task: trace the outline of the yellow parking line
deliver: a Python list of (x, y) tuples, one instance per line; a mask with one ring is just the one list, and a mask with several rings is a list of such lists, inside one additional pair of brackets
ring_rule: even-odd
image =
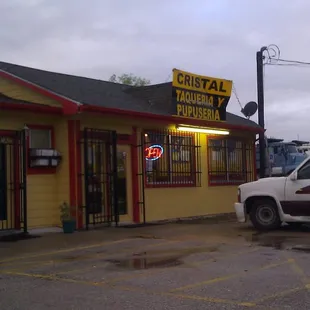
[[(140, 278), (145, 277), (162, 272), (164, 270), (159, 268), (160, 269), (152, 270), (148, 270), (145, 273), (136, 275), (132, 275), (121, 277), (111, 280), (108, 281), (108, 283), (115, 283), (120, 281), (129, 280), (136, 277)], [(214, 261), (214, 258), (206, 260), (190, 263), (184, 263), (184, 267), (188, 266), (189, 267), (194, 267), (204, 264), (210, 263)], [(253, 250), (249, 251), (246, 251), (234, 253), (233, 254), (224, 256), (222, 255), (216, 258), (217, 259), (221, 259), (235, 255), (243, 254), (251, 252), (254, 252), (254, 250)], [(174, 267), (170, 267), (173, 268), (180, 268), (180, 266), (176, 266)], [(255, 249), (256, 252), (258, 250), (256, 249)], [(59, 274), (61, 273), (57, 273), (57, 275)]]
[(307, 289), (304, 286), (302, 287), (298, 287), (291, 289), (285, 290), (278, 293), (273, 294), (268, 296), (263, 297), (252, 302), (256, 304), (264, 302), (268, 300), (273, 299), (280, 297), (283, 297), (297, 292)]
[[(153, 249), (153, 248), (166, 245), (168, 244), (177, 243), (181, 241), (172, 240), (174, 241), (166, 241), (161, 243), (153, 244), (148, 245), (139, 247), (135, 249), (134, 250), (134, 251), (138, 251), (151, 248)], [(55, 273), (55, 275), (58, 275), (76, 273), (82, 272), (93, 269), (95, 267), (91, 266), (90, 267), (82, 268), (60, 272)], [(128, 249), (126, 250), (120, 251), (116, 254), (123, 254), (128, 253), (133, 251), (133, 249)], [(104, 256), (100, 256), (100, 258), (107, 257), (107, 255), (102, 255)], [(112, 253), (111, 255), (113, 255)], [(95, 258), (94, 256), (93, 258)]]
[(191, 295), (176, 294), (163, 292), (158, 292), (146, 289), (142, 289), (134, 287), (121, 286), (109, 285), (108, 283), (96, 282), (91, 282), (72, 279), (67, 279), (49, 275), (33, 274), (18, 272), (3, 272), (4, 274), (16, 276), (21, 276), (39, 279), (54, 280), (54, 281), (67, 282), (76, 284), (80, 284), (99, 287), (106, 287), (111, 288), (128, 291), (133, 291), (143, 293), (148, 293), (153, 295), (162, 296), (166, 296), (175, 298), (186, 299), (190, 299), (198, 301), (203, 301), (211, 303), (227, 304), (236, 305), (247, 307), (254, 307), (255, 305), (254, 303), (244, 302), (239, 302), (216, 298), (206, 297)]
[[(5, 267), (16, 266), (16, 264), (24, 265), (28, 264), (32, 265), (33, 264), (35, 266), (44, 264), (50, 262), (51, 264), (55, 262), (62, 262), (62, 259), (53, 259), (55, 260), (50, 259), (42, 261), (41, 260), (37, 260), (26, 262), (22, 262), (18, 263), (19, 260), (33, 258), (41, 257), (56, 254), (60, 254), (65, 253), (82, 250), (98, 247), (102, 246), (122, 243), (127, 241), (131, 241), (134, 240), (130, 238), (128, 239), (124, 239), (116, 241), (100, 243), (87, 246), (71, 248), (69, 249), (60, 250), (51, 252), (40, 253), (36, 255), (22, 256), (16, 257), (11, 259), (0, 261), (0, 267)], [(97, 254), (93, 255), (89, 255), (80, 259), (80, 261), (98, 257), (99, 255), (101, 258), (100, 254)], [(172, 243), (179, 242), (174, 240), (172, 241), (166, 240), (166, 241), (159, 244), (156, 244), (156, 246), (163, 245), (168, 243)], [(133, 249), (129, 249), (124, 251), (119, 251), (122, 252), (130, 251)], [(147, 245), (142, 248), (147, 248), (151, 245)], [(141, 250), (142, 247), (137, 248)]]
[(211, 284), (221, 282), (235, 278), (248, 274), (256, 272), (263, 270), (274, 268), (284, 264), (291, 263), (290, 259), (285, 261), (280, 263), (272, 264), (267, 265), (259, 268), (256, 268), (247, 272), (243, 272), (235, 274), (227, 275), (228, 276), (219, 277), (204, 281), (184, 286), (170, 290), (170, 292), (174, 292), (181, 291), (197, 287), (199, 286)]
[(238, 302), (236, 301), (223, 299), (217, 298), (206, 297), (194, 295), (175, 294), (173, 293), (163, 293), (163, 295), (167, 296), (178, 297), (184, 299), (190, 299), (198, 301), (202, 301), (214, 303), (228, 304), (232, 305), (236, 305), (246, 307), (255, 307), (256, 305), (255, 303), (245, 302)]
[[(3, 270), (12, 271), (24, 271), (34, 267), (41, 267), (51, 265), (56, 263), (60, 263), (67, 262), (66, 260), (60, 259), (47, 259), (49, 260), (41, 261), (34, 261), (22, 263), (17, 263), (18, 265), (20, 267), (15, 268), (13, 267), (17, 265), (13, 262), (7, 265), (4, 265), (5, 269)], [(145, 246), (141, 246), (137, 248), (123, 250), (118, 252), (119, 253), (127, 253), (133, 251), (139, 251), (155, 247), (163, 246), (167, 244), (176, 243), (180, 241), (176, 241), (174, 240), (172, 241), (167, 241), (160, 243), (147, 245)], [(98, 254), (94, 254), (96, 255), (91, 255), (85, 256), (79, 259), (74, 260), (79, 262), (84, 261), (91, 259), (102, 258), (107, 257), (112, 255), (113, 254), (106, 255)], [(94, 267), (90, 266), (92, 267), (81, 268), (73, 270), (69, 270), (62, 272), (54, 273), (57, 274), (66, 274), (82, 272), (88, 270), (92, 269)], [(2, 267), (1, 264), (0, 267)]]
[[(133, 275), (120, 277), (107, 282), (111, 283), (115, 283), (124, 280), (128, 280), (135, 277), (142, 277), (147, 276), (158, 273), (163, 269), (157, 269), (155, 270), (149, 270), (145, 273), (137, 275)], [(76, 269), (72, 270), (68, 270), (61, 272), (54, 273), (55, 276), (59, 275), (70, 274), (74, 274), (87, 271), (92, 269), (95, 267), (91, 266), (89, 267)], [(240, 255), (254, 252), (258, 250), (258, 248), (249, 250), (238, 252), (226, 255), (217, 256), (216, 259), (224, 259), (232, 256), (236, 256)], [(181, 242), (183, 240), (173, 240), (169, 241), (166, 241), (158, 244), (141, 247), (141, 249), (146, 249), (162, 246), (168, 244)], [(186, 265), (195, 267), (204, 264), (210, 263), (214, 261), (214, 258), (186, 264)], [(56, 261), (47, 261), (44, 263), (39, 263), (35, 262), (35, 263), (31, 262), (32, 264), (31, 266), (27, 266), (27, 268), (35, 267), (39, 265), (40, 266), (46, 266), (51, 264)], [(26, 268), (13, 268), (15, 269), (10, 269), (10, 271), (22, 271)], [(120, 251), (123, 253), (130, 252), (132, 250)], [(139, 248), (135, 250), (139, 251)], [(95, 258), (94, 256), (89, 258)], [(162, 252), (167, 252), (166, 250)]]
[[(133, 278), (139, 277), (139, 278), (148, 276), (159, 273), (163, 270), (159, 268), (160, 269), (150, 270), (146, 270), (146, 272), (142, 274), (136, 275), (130, 275), (122, 277), (107, 281), (110, 283), (114, 283), (125, 280), (129, 280)], [(86, 268), (71, 270), (60, 272), (55, 273), (55, 275), (72, 274), (74, 274), (82, 272), (93, 269), (95, 267), (91, 266)], [(238, 252), (226, 255), (222, 255), (215, 258), (217, 259), (224, 259), (228, 257), (241, 255), (244, 254), (251, 253), (256, 251), (259, 249), (254, 249), (246, 251)], [(184, 266), (195, 267), (204, 264), (210, 263), (214, 261), (214, 257), (210, 259), (191, 263), (184, 263)], [(174, 240), (172, 241), (166, 241), (168, 242), (149, 246), (147, 248), (153, 247), (152, 248), (163, 245), (173, 243), (181, 242), (181, 241)], [(175, 266), (178, 267), (180, 266)]]
[(13, 262), (26, 259), (33, 258), (41, 257), (55, 254), (66, 253), (81, 250), (89, 249), (102, 246), (108, 245), (117, 244), (130, 241), (134, 239), (127, 238), (129, 239), (124, 239), (108, 242), (103, 242), (101, 243), (84, 246), (82, 246), (71, 248), (59, 250), (48, 252), (32, 254), (24, 256), (18, 256), (13, 258), (2, 260), (0, 262), (1, 265), (7, 263)]
[(5, 271), (4, 272), (0, 272), (0, 273), (8, 275), (19, 276), (34, 278), (38, 279), (55, 280), (53, 281), (67, 282), (79, 284), (84, 284), (98, 286), (103, 285), (103, 283), (90, 282), (86, 281), (76, 280), (77, 279), (60, 278), (52, 275), (34, 274), (21, 272)]
[[(112, 241), (105, 242), (94, 244), (84, 246), (80, 246), (76, 247), (53, 251), (49, 252), (39, 253), (26, 255), (22, 256), (18, 256), (11, 258), (0, 260), (0, 266), (8, 266), (14, 264), (18, 261), (23, 260), (40, 257), (57, 254), (65, 253), (69, 253), (75, 251), (89, 249), (107, 245), (117, 244), (130, 241), (134, 239), (129, 237), (129, 238)], [(166, 241), (167, 242), (182, 242), (185, 240), (181, 239), (171, 239)], [(31, 264), (32, 262), (23, 262), (20, 264)], [(233, 243), (228, 243), (231, 244), (235, 244)]]
[(300, 276), (300, 279), (303, 284), (305, 284), (305, 288), (308, 290), (310, 290), (310, 287), (309, 282), (310, 282), (309, 278), (305, 273), (304, 271), (299, 265), (295, 259), (293, 259), (293, 263), (292, 263), (291, 267), (294, 272)]
[(259, 248), (255, 248), (250, 250), (242, 251), (234, 253), (230, 253), (226, 254), (222, 253), (222, 255), (204, 260), (203, 260), (196, 262), (191, 263), (191, 265), (195, 266), (199, 266), (205, 263), (213, 262), (215, 258), (216, 259), (223, 259), (235, 256), (237, 256), (237, 257), (244, 254), (249, 254), (255, 252), (259, 250)]

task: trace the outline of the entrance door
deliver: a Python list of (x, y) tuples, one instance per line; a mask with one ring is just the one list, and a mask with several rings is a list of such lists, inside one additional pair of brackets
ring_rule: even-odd
[(7, 220), (7, 170), (6, 151), (5, 144), (1, 143), (0, 144), (0, 221), (4, 221)]
[(288, 177), (285, 188), (285, 201), (281, 202), (282, 208), (284, 213), (294, 216), (310, 216), (310, 161), (307, 161), (297, 172), (297, 180), (292, 180)]
[(130, 145), (117, 145), (117, 172), (118, 170), (117, 186), (118, 204), (119, 218), (120, 222), (133, 222), (132, 214), (133, 210), (132, 209), (132, 181), (131, 160)]

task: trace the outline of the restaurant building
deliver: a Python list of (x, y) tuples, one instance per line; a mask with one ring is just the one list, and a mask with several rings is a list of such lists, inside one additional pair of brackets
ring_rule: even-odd
[(88, 78), (57, 73), (1, 62), (0, 64), (0, 230), (16, 230), (60, 225), (59, 205), (66, 201), (72, 206), (78, 229), (87, 228), (101, 224), (132, 224), (233, 212), (233, 204), (237, 195), (237, 186), (242, 183), (256, 179), (254, 137), (262, 130), (256, 123), (225, 111), (231, 92), (232, 81), (199, 76), (175, 69), (173, 73), (173, 82), (141, 87), (135, 87)]

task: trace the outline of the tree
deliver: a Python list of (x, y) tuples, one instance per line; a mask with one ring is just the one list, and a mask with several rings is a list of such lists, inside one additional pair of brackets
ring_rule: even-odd
[(112, 82), (117, 83), (134, 86), (145, 86), (150, 84), (150, 80), (136, 76), (130, 73), (131, 74), (122, 74), (121, 76), (117, 76), (114, 74), (110, 77), (109, 81)]

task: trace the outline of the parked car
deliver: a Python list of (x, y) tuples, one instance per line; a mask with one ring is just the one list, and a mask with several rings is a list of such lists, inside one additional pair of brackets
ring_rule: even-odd
[(292, 225), (297, 226), (310, 222), (310, 157), (307, 157), (294, 171), (287, 176), (279, 177), (272, 177), (260, 179), (256, 181), (243, 184), (238, 187), (238, 201), (234, 206), (238, 221), (244, 224), (249, 218), (254, 227), (259, 230), (271, 230), (279, 228), (283, 222)]

